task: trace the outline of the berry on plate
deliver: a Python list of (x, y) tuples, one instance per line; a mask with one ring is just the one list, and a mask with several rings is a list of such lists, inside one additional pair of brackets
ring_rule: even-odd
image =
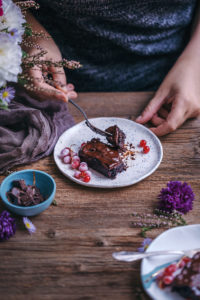
[(140, 147), (142, 147), (146, 146), (147, 143), (146, 140), (141, 140), (140, 143)]
[(171, 276), (164, 276), (163, 279), (164, 284), (167, 285), (171, 284), (173, 280), (173, 277)]
[(150, 150), (150, 147), (148, 146), (144, 146), (143, 149), (143, 153), (147, 154)]
[(68, 164), (72, 163), (71, 162), (71, 157), (69, 156), (64, 156), (62, 159), (63, 163)]
[(177, 269), (177, 268), (176, 264), (172, 264), (168, 266), (165, 270), (164, 274), (167, 275), (172, 275)]
[(80, 163), (79, 164), (79, 160), (72, 160), (71, 166), (73, 169), (77, 169), (78, 168)]
[(79, 167), (79, 171), (83, 172), (88, 170), (88, 166), (87, 163), (83, 162), (81, 162)]
[(80, 179), (81, 177), (81, 172), (77, 170), (76, 170), (74, 174), (74, 176), (76, 179)]
[(70, 149), (67, 147), (65, 148), (61, 151), (60, 155), (61, 159), (62, 157), (70, 155)]
[(72, 157), (72, 161), (77, 160), (80, 162), (80, 160), (79, 156), (75, 155), (77, 156), (74, 156)]
[(87, 183), (88, 182), (89, 182), (91, 178), (89, 177), (91, 176), (86, 175), (83, 179), (83, 181)]

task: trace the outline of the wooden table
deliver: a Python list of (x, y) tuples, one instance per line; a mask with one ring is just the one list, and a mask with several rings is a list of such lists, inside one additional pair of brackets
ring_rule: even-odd
[[(15, 236), (6, 242), (0, 243), (0, 300), (19, 299), (79, 299), (83, 300), (96, 299), (138, 299), (137, 294), (140, 290), (140, 263), (134, 263), (130, 264), (114, 261), (111, 255), (113, 251), (128, 250), (136, 250), (140, 245), (143, 239), (139, 234), (141, 229), (132, 228), (131, 223), (133, 221), (132, 212), (152, 212), (157, 202), (156, 198), (160, 190), (170, 180), (188, 181), (196, 194), (196, 199), (193, 211), (186, 216), (188, 224), (199, 223), (200, 209), (199, 195), (200, 191), (200, 120), (193, 120), (188, 122), (177, 131), (161, 139), (164, 150), (164, 158), (158, 170), (152, 175), (140, 183), (129, 187), (111, 190), (88, 188), (75, 184), (61, 174), (54, 163), (52, 156), (39, 161), (31, 165), (14, 169), (34, 168), (45, 171), (52, 175), (56, 181), (57, 187), (56, 199), (58, 206), (52, 206), (42, 214), (31, 219), (37, 228), (37, 232), (31, 237), (23, 226), (22, 221), (18, 219), (18, 229)], [(80, 95), (77, 101), (86, 111), (89, 117), (112, 116), (133, 119), (139, 114), (152, 96), (152, 93), (85, 93)], [(72, 108), (72, 113), (78, 123), (82, 118), (79, 112)], [(153, 230), (147, 236), (154, 238), (163, 230)], [(0, 181), (5, 177), (1, 176)]]

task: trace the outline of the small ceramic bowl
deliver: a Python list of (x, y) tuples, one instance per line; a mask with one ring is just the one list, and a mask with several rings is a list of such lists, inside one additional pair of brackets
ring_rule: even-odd
[[(4, 179), (0, 187), (0, 196), (4, 204), (7, 208), (7, 209), (16, 214), (24, 216), (33, 216), (39, 214), (49, 207), (53, 200), (55, 195), (56, 189), (56, 184), (53, 178), (48, 174), (42, 171), (35, 170), (31, 169), (27, 169), (29, 170), (24, 170), (12, 173)], [(26, 184), (29, 185), (33, 185), (33, 180), (34, 176), (33, 175), (35, 172), (35, 179), (36, 185), (40, 190), (41, 194), (43, 195), (46, 200), (39, 204), (27, 207), (20, 206), (12, 204), (8, 199), (6, 195), (6, 194), (12, 187), (12, 183), (15, 179), (16, 180), (24, 179)]]

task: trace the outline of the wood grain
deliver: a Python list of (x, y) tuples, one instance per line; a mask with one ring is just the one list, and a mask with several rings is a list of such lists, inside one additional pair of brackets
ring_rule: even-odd
[[(46, 171), (55, 178), (57, 186), (56, 199), (58, 206), (52, 206), (43, 213), (31, 219), (37, 228), (37, 232), (31, 237), (23, 227), (22, 220), (18, 217), (18, 229), (16, 235), (8, 241), (0, 244), (1, 261), (0, 266), (0, 300), (19, 299), (78, 299), (82, 300), (97, 299), (138, 299), (138, 293), (140, 294), (140, 263), (129, 264), (114, 261), (111, 255), (113, 251), (130, 250), (136, 250), (139, 246), (143, 239), (139, 236), (140, 230), (132, 227), (131, 223), (133, 219), (131, 213), (135, 211), (140, 212), (151, 212), (157, 201), (157, 196), (160, 190), (170, 180), (188, 181), (196, 194), (196, 198), (193, 211), (188, 214), (186, 218), (189, 224), (199, 223), (200, 209), (199, 195), (200, 163), (200, 120), (190, 120), (175, 132), (161, 139), (164, 150), (164, 158), (158, 170), (148, 178), (134, 186), (112, 190), (88, 188), (76, 184), (70, 181), (60, 173), (54, 163), (52, 156), (41, 160), (33, 164), (14, 169), (32, 168)], [(77, 102), (80, 106), (84, 108), (89, 117), (112, 116), (134, 119), (143, 109), (153, 94), (145, 92), (141, 93), (81, 93)], [(74, 107), (69, 107), (77, 123), (83, 119), (80, 114)], [(149, 233), (149, 237), (155, 238), (163, 230), (154, 230)], [(147, 299), (146, 295), (141, 297)], [(5, 177), (1, 176), (0, 181)]]

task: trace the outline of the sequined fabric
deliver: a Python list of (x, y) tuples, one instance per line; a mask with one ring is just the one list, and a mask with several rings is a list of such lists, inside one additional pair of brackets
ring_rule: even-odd
[(159, 85), (184, 48), (189, 39), (190, 27), (195, 11), (196, 0), (139, 0), (39, 0), (41, 7), (36, 16), (53, 37), (61, 50), (63, 56), (70, 59), (79, 60), (83, 66), (81, 70), (71, 71), (67, 71), (68, 81), (73, 82), (78, 91), (135, 91), (156, 89)]

